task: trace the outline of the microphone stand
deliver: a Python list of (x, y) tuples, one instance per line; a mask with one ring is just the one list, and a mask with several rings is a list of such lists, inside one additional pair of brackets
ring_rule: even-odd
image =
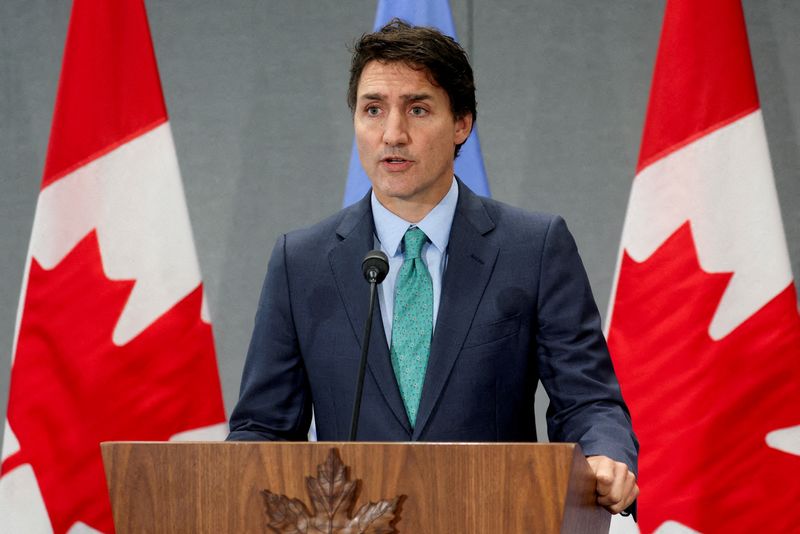
[(376, 290), (378, 274), (378, 270), (374, 268), (370, 268), (367, 274), (367, 279), (370, 286), (370, 296), (368, 312), (364, 330), (358, 377), (351, 421), (349, 441), (356, 441), (356, 438), (362, 395), (369, 343), (370, 338)]

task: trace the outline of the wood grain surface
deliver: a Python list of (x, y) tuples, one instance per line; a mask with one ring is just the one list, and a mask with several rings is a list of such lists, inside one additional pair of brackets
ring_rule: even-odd
[(305, 484), (306, 476), (317, 476), (317, 466), (324, 461), (332, 447), (337, 448), (352, 480), (360, 479), (356, 508), (367, 502), (402, 496), (396, 530), (404, 534), (451, 533), (501, 534), (510, 533), (607, 533), (610, 515), (595, 504), (593, 475), (577, 444), (551, 444), (311, 443), (125, 443), (103, 443), (102, 448), (117, 533), (244, 533), (269, 532), (261, 490), (267, 489), (311, 505)]

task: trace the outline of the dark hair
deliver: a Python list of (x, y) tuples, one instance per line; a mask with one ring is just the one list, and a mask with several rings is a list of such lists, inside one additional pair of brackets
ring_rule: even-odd
[[(391, 62), (402, 62), (413, 68), (427, 71), (432, 83), (442, 88), (448, 95), (453, 115), (459, 119), (471, 113), (473, 120), (473, 126), (476, 119), (476, 109), (475, 88), (472, 69), (465, 51), (454, 39), (443, 34), (435, 28), (412, 26), (396, 17), (376, 32), (365, 34), (354, 44), (347, 99), (351, 112), (355, 111), (358, 84), (363, 70), (370, 61)], [(456, 157), (461, 146), (455, 148)]]

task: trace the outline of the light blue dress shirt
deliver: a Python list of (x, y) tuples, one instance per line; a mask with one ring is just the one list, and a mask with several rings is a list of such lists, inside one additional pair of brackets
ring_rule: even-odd
[(447, 194), (422, 220), (415, 224), (408, 222), (386, 209), (378, 200), (373, 192), (371, 196), (372, 213), (375, 227), (375, 246), (388, 256), (390, 269), (386, 279), (379, 285), (378, 298), (387, 342), (391, 348), (391, 337), (395, 289), (398, 273), (404, 261), (402, 240), (407, 228), (417, 226), (427, 235), (429, 242), (423, 246), (422, 258), (428, 269), (431, 276), (433, 289), (433, 326), (435, 327), (441, 295), (441, 287), (447, 261), (447, 248), (458, 197), (458, 187), (455, 177)]

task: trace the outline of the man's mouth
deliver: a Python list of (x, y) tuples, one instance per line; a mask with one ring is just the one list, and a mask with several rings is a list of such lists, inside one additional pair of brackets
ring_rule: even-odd
[(383, 169), (389, 172), (404, 172), (410, 168), (414, 163), (414, 161), (397, 155), (391, 155), (385, 157), (380, 160)]

